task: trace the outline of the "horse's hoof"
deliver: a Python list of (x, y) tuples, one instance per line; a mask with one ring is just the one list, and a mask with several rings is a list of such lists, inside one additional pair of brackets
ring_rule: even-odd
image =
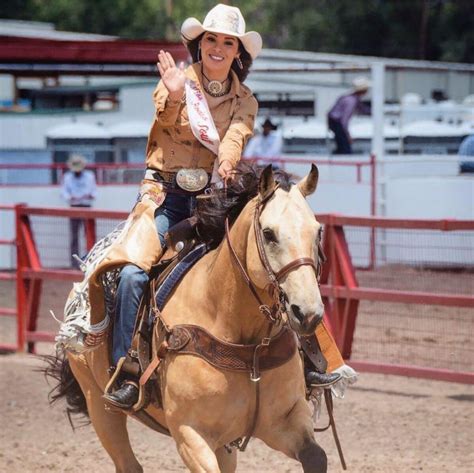
[(309, 371), (306, 375), (306, 384), (311, 388), (326, 388), (332, 385), (341, 379), (342, 375), (338, 373), (319, 373), (315, 371)]
[(137, 384), (131, 381), (125, 381), (120, 388), (112, 393), (106, 394), (103, 395), (103, 399), (109, 404), (113, 406), (117, 407), (121, 409), (129, 409), (133, 407), (138, 401), (139, 397), (139, 390)]

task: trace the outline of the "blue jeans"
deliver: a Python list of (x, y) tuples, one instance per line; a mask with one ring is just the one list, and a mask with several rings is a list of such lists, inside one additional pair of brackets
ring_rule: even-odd
[[(130, 347), (137, 313), (139, 305), (149, 279), (148, 274), (136, 265), (130, 264), (123, 267), (119, 277), (116, 299), (115, 318), (113, 332), (112, 363), (116, 365), (120, 358), (126, 355)], [(196, 206), (196, 197), (192, 196), (168, 193), (165, 200), (155, 213), (155, 223), (160, 242), (164, 246), (164, 236), (170, 227), (191, 216)]]
[(328, 121), (328, 127), (333, 131), (336, 144), (336, 149), (333, 154), (340, 154), (345, 155), (352, 154), (352, 147), (348, 137), (347, 133), (342, 125), (339, 121), (329, 118)]

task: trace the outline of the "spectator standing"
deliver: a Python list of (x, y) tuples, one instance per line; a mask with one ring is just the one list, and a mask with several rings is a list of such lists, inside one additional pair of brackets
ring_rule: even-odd
[(369, 80), (364, 77), (359, 77), (353, 80), (353, 88), (351, 92), (338, 98), (338, 99), (328, 113), (328, 127), (334, 133), (336, 144), (336, 149), (334, 154), (352, 154), (352, 139), (348, 129), (350, 119), (354, 113), (365, 114), (370, 114), (370, 108), (362, 103), (362, 98), (367, 92), (371, 85)]
[(277, 131), (277, 126), (271, 122), (270, 118), (267, 118), (262, 125), (262, 132), (250, 139), (245, 149), (244, 154), (244, 158), (276, 158), (281, 156), (283, 143), (281, 133)]
[(472, 158), (468, 161), (460, 161), (460, 173), (474, 173), (474, 133), (464, 138), (460, 145), (458, 152), (459, 156), (469, 157)]
[[(63, 198), (68, 202), (71, 207), (80, 207), (87, 208), (91, 207), (93, 202), (96, 197), (96, 182), (94, 172), (85, 169), (87, 161), (84, 156), (77, 154), (73, 154), (70, 158), (67, 163), (69, 171), (64, 174), (61, 192)], [(79, 232), (84, 223), (83, 219), (72, 218), (70, 221), (70, 241), (71, 263), (71, 267), (78, 267), (78, 262), (74, 259), (73, 255), (79, 253)]]

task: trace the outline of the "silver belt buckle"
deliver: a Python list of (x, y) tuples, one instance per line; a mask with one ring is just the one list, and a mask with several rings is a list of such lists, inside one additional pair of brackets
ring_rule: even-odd
[(196, 192), (201, 190), (205, 188), (208, 183), (209, 179), (207, 172), (203, 169), (199, 168), (193, 169), (183, 168), (178, 171), (176, 175), (176, 182), (179, 187), (184, 190), (190, 192)]

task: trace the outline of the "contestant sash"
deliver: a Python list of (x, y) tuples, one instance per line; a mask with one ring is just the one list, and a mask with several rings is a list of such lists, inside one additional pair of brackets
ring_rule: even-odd
[[(192, 132), (202, 145), (209, 149), (217, 156), (220, 143), (220, 138), (214, 122), (207, 102), (198, 82), (187, 77), (185, 84), (187, 110)], [(216, 158), (214, 165), (211, 181), (213, 184), (221, 180), (217, 172), (219, 163)]]

